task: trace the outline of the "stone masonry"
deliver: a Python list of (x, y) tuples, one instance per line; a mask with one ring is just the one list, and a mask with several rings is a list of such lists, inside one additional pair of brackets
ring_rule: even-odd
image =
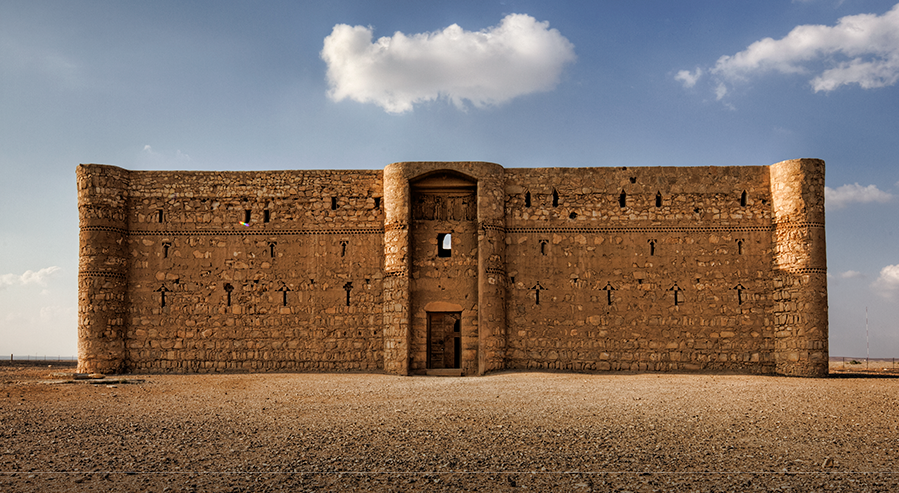
[(815, 376), (827, 374), (828, 344), (823, 161), (800, 158), (768, 166), (510, 169), (484, 162), (408, 162), (391, 164), (382, 171), (335, 171), (191, 172), (130, 171), (107, 165), (79, 165), (77, 171), (80, 229), (79, 300), (79, 372), (380, 371), (403, 375), (447, 371), (470, 375), (505, 369), (546, 369), (570, 371), (710, 371)]

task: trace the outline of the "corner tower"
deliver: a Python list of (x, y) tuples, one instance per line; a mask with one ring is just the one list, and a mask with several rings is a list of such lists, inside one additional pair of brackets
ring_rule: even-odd
[(828, 372), (828, 317), (824, 195), (825, 163), (817, 159), (796, 159), (770, 165), (770, 178), (775, 230), (774, 235), (773, 282), (776, 372), (780, 374), (802, 376), (825, 376)]
[(78, 372), (114, 373), (123, 370), (125, 365), (125, 339), (127, 304), (127, 265), (126, 238), (128, 226), (127, 201), (129, 185), (129, 172), (118, 167), (101, 165), (79, 165), (76, 170), (80, 230), (79, 237)]

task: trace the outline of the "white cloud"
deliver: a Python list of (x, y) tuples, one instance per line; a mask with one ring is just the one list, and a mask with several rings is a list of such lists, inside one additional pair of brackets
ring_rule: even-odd
[(703, 74), (703, 69), (697, 67), (693, 73), (687, 70), (682, 70), (677, 72), (674, 79), (681, 81), (685, 88), (690, 88), (694, 86)]
[(855, 278), (859, 277), (863, 277), (863, 276), (860, 272), (851, 270), (847, 270), (849, 271), (844, 272), (839, 275), (840, 278), (845, 279)]
[(326, 62), (330, 98), (337, 102), (347, 98), (361, 103), (373, 103), (394, 114), (412, 110), (415, 104), (444, 98), (463, 109), (466, 101), (477, 107), (499, 104), (519, 96), (553, 89), (558, 84), (563, 68), (576, 60), (573, 45), (547, 22), (539, 22), (527, 14), (509, 14), (498, 25), (478, 32), (466, 31), (454, 24), (440, 31), (408, 35), (398, 32), (391, 37), (382, 37), (372, 43), (373, 28), (341, 24), (335, 25), (330, 35), (325, 38), (321, 57)]
[(886, 297), (890, 297), (899, 292), (899, 264), (894, 265), (888, 265), (882, 269), (878, 278), (872, 285), (873, 288), (877, 289), (880, 294)]
[(853, 203), (869, 203), (873, 202), (884, 203), (890, 202), (894, 197), (892, 194), (878, 189), (875, 185), (863, 186), (856, 183), (839, 186), (835, 190), (825, 186), (825, 204), (828, 209), (833, 210), (839, 209)]
[(32, 284), (41, 286), (45, 286), (48, 278), (61, 269), (57, 266), (51, 266), (35, 272), (30, 270), (26, 271), (22, 275), (14, 274), (6, 274), (0, 275), (0, 290), (10, 286), (27, 285)]
[(828, 92), (845, 85), (857, 84), (865, 89), (889, 86), (899, 81), (899, 3), (884, 15), (866, 14), (853, 15), (840, 18), (835, 26), (813, 25), (801, 25), (796, 27), (786, 36), (778, 40), (765, 38), (755, 42), (739, 53), (720, 57), (709, 72), (718, 77), (716, 95), (720, 100), (727, 91), (721, 87), (723, 82), (733, 83), (767, 72), (776, 72), (784, 74), (800, 74), (811, 76), (810, 85), (815, 92)]

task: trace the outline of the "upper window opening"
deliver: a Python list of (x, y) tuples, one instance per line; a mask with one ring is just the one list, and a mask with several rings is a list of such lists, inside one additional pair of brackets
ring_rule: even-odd
[(158, 209), (157, 212), (157, 219), (158, 223), (163, 223), (164, 221), (164, 213), (162, 209)]
[(658, 192), (655, 198), (655, 207), (657, 207), (658, 208), (662, 206), (662, 196), (660, 192)]
[(336, 210), (338, 206), (337, 199), (337, 197), (331, 197), (331, 210)]
[(442, 233), (437, 236), (438, 244), (438, 257), (447, 258), (452, 256), (452, 239), (450, 233)]
[(267, 209), (266, 208), (263, 212), (263, 221), (264, 223), (268, 223), (270, 220), (270, 211)]
[(622, 208), (626, 207), (626, 192), (622, 191), (619, 197), (619, 204)]
[(251, 221), (251, 210), (245, 210), (244, 219), (243, 223), (245, 224), (249, 224)]
[(552, 206), (554, 207), (558, 207), (559, 203), (559, 195), (556, 189), (553, 189), (552, 198)]
[(743, 191), (741, 195), (740, 202), (741, 207), (745, 207), (747, 204), (747, 192), (745, 191)]
[(374, 197), (374, 207), (376, 210), (380, 210), (381, 204), (381, 197)]
[(525, 195), (525, 207), (531, 207), (531, 195), (529, 191), (527, 191)]

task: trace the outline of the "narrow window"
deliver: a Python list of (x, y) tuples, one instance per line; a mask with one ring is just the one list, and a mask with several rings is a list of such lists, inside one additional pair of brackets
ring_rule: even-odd
[(450, 233), (442, 233), (437, 235), (438, 249), (438, 257), (444, 258), (448, 258), (452, 256), (452, 239)]
[(616, 289), (609, 283), (607, 283), (606, 287), (602, 288), (607, 292), (607, 305), (611, 307), (613, 301), (612, 292)]
[(669, 291), (673, 291), (674, 299), (674, 305), (677, 306), (683, 301), (681, 296), (680, 293), (682, 290), (678, 287), (676, 283), (670, 289), (669, 287)]
[(251, 210), (245, 210), (244, 219), (243, 223), (246, 225), (250, 224), (251, 220)]
[(622, 191), (619, 197), (619, 204), (621, 208), (625, 208), (626, 206), (626, 192)]
[(159, 289), (155, 290), (160, 293), (160, 307), (163, 308), (166, 306), (166, 292), (168, 292), (168, 289), (163, 285)]
[(737, 294), (738, 304), (741, 305), (743, 304), (743, 300), (742, 291), (746, 289), (740, 284), (737, 284), (733, 289), (737, 291)]
[(531, 207), (531, 195), (529, 191), (527, 191), (525, 195), (525, 207)]
[(739, 240), (735, 240), (737, 241), (738, 251), (738, 255), (742, 255), (743, 253), (743, 240), (741, 239)]
[(350, 293), (353, 287), (352, 282), (348, 282), (342, 287), (345, 289), (346, 293), (346, 306), (350, 306)]
[(747, 203), (747, 192), (745, 191), (743, 191), (741, 195), (740, 201), (740, 205), (741, 207), (745, 207)]
[(286, 307), (287, 305), (287, 293), (288, 291), (286, 289), (282, 291), (282, 305)]
[(559, 203), (559, 195), (556, 189), (553, 189), (552, 198), (552, 206), (554, 207), (558, 207)]
[(338, 206), (337, 201), (337, 197), (331, 197), (331, 210), (336, 210)]
[(546, 255), (546, 247), (548, 243), (548, 240), (539, 240), (540, 247), (540, 251), (541, 255)]
[(266, 208), (263, 212), (263, 222), (265, 223), (269, 223), (270, 219), (270, 211), (267, 209)]
[(538, 305), (540, 304), (540, 291), (545, 289), (545, 288), (541, 286), (539, 282), (531, 289), (535, 291), (535, 304)]
[(163, 258), (168, 258), (170, 243), (163, 243)]
[(653, 256), (654, 256), (655, 250), (655, 240), (649, 240), (650, 250), (650, 255)]
[(226, 304), (227, 306), (231, 306), (232, 298), (231, 299), (231, 294), (234, 288), (231, 284), (226, 283), (224, 286), (224, 290), (226, 291)]
[(342, 240), (341, 242), (340, 240), (341, 250), (341, 257), (345, 257), (346, 255), (348, 243), (349, 243), (348, 240)]
[(276, 243), (272, 242), (273, 243), (269, 243), (269, 250), (270, 256), (271, 258), (275, 258), (275, 247)]
[(655, 198), (655, 205), (658, 209), (659, 208), (662, 206), (662, 196), (660, 192), (658, 192)]
[(374, 207), (376, 210), (380, 210), (381, 204), (381, 198), (379, 197), (374, 197)]
[(164, 219), (164, 214), (162, 209), (158, 209), (157, 212), (157, 217), (158, 223), (163, 223)]

